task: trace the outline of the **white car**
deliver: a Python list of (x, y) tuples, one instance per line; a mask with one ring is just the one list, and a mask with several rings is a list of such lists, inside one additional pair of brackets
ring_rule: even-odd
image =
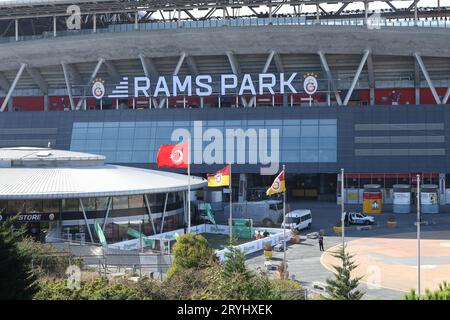
[(345, 220), (347, 224), (349, 224), (370, 225), (375, 223), (375, 221), (374, 217), (370, 216), (357, 212), (347, 212), (346, 215)]
[(286, 228), (292, 229), (293, 228), (297, 229), (299, 231), (305, 229), (310, 229), (312, 224), (312, 215), (311, 210), (307, 209), (297, 209), (286, 214)]

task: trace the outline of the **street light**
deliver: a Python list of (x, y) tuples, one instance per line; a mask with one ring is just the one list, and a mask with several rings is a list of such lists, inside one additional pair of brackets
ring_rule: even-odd
[(345, 222), (344, 203), (344, 170), (342, 167), (341, 172), (341, 225), (342, 233), (341, 231), (342, 237), (342, 245), (344, 249), (345, 243)]
[(421, 292), (421, 271), (420, 267), (421, 263), (420, 258), (420, 226), (421, 222), (420, 211), (420, 177), (419, 173), (416, 177), (417, 183), (417, 220), (416, 225), (417, 223), (417, 279), (418, 293), (420, 296)]

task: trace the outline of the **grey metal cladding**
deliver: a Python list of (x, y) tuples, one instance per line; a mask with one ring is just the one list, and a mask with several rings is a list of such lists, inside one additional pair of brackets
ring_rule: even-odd
[(371, 123), (369, 124), (354, 124), (355, 131), (411, 131), (426, 130), (424, 131), (431, 130), (444, 130), (444, 123)]
[(442, 135), (438, 136), (414, 136), (410, 135), (408, 136), (373, 136), (355, 137), (355, 144), (389, 144), (404, 143), (408, 144), (419, 143), (445, 143), (445, 136)]
[(446, 156), (446, 150), (442, 148), (443, 149), (355, 149), (355, 156), (369, 156), (373, 157), (380, 156)]

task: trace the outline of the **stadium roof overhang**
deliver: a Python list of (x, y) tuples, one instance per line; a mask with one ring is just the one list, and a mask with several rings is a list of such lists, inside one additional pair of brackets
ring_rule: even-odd
[[(173, 10), (186, 10), (215, 8), (232, 7), (236, 8), (243, 7), (253, 7), (266, 6), (270, 5), (274, 7), (281, 5), (309, 5), (334, 4), (339, 3), (343, 5), (350, 3), (358, 3), (387, 2), (380, 0), (341, 0), (337, 1), (331, 0), (295, 0), (291, 1), (281, 0), (227, 0), (205, 1), (171, 0), (172, 1), (157, 0), (71, 0), (19, 0), (0, 2), (0, 19), (5, 19), (28, 18), (50, 16), (68, 16), (67, 7), (74, 4), (79, 5), (82, 10), (82, 14), (107, 13), (120, 13), (142, 11)], [(398, 0), (405, 1), (411, 2), (411, 0)], [(413, 0), (413, 4), (418, 3)]]
[[(35, 199), (55, 199), (101, 197), (136, 195), (186, 191), (188, 187), (188, 176), (180, 174), (154, 170), (135, 168), (113, 165), (105, 165), (103, 166), (55, 168), (0, 168), (0, 200)], [(201, 189), (208, 183), (202, 178), (191, 176), (191, 190)]]

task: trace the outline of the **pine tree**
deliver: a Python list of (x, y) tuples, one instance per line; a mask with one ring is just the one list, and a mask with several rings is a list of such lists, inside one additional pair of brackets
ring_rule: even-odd
[(0, 300), (13, 300), (17, 299), (21, 300), (28, 299), (32, 299), (37, 290), (36, 280), (36, 276), (32, 268), (32, 256), (29, 251), (19, 248), (18, 244), (23, 238), (25, 231), (23, 228), (13, 230), (13, 225), (16, 219), (11, 218), (0, 224)]
[(330, 278), (326, 280), (327, 284), (326, 289), (327, 294), (328, 292), (329, 299), (334, 300), (360, 300), (365, 293), (357, 289), (359, 282), (363, 277), (359, 277), (351, 278), (351, 272), (358, 266), (352, 261), (353, 255), (348, 254), (345, 250), (345, 247), (340, 247), (339, 250), (333, 253), (333, 257), (337, 258), (341, 261), (341, 265), (334, 265), (333, 268), (335, 272), (334, 280)]

